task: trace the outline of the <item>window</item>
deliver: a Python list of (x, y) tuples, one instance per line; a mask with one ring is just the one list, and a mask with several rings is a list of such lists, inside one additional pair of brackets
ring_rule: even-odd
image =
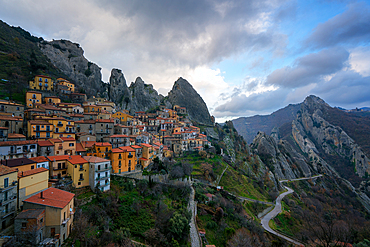
[(4, 188), (7, 188), (9, 185), (9, 178), (5, 178), (4, 181)]
[(32, 165), (31, 168), (31, 170), (34, 169), (34, 165)]
[(22, 224), (22, 228), (26, 228), (27, 224), (28, 223), (23, 222)]
[(45, 79), (45, 82), (48, 82), (48, 79)]
[(39, 82), (42, 82), (42, 78), (39, 78)]
[(72, 146), (74, 146), (74, 143), (69, 143), (70, 148)]
[(50, 132), (47, 132), (46, 135), (47, 138), (50, 138)]
[(50, 131), (50, 126), (46, 126), (46, 131)]
[(121, 161), (119, 161), (119, 168), (121, 168)]

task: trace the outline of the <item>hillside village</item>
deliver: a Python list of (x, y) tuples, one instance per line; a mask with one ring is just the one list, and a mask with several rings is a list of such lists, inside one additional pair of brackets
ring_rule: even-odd
[[(186, 108), (175, 104), (171, 110), (162, 105), (147, 112), (142, 111), (131, 114), (126, 110), (119, 109), (114, 103), (104, 98), (95, 97), (87, 98), (86, 94), (75, 92), (75, 84), (62, 78), (54, 80), (50, 76), (38, 75), (29, 84), (29, 89), (24, 96), (26, 105), (4, 100), (0, 101), (0, 210), (2, 218), (1, 227), (5, 229), (14, 224), (15, 234), (19, 239), (31, 237), (34, 244), (53, 246), (60, 246), (68, 237), (71, 232), (74, 213), (74, 194), (63, 189), (70, 188), (76, 189), (90, 187), (92, 191), (106, 191), (110, 189), (111, 174), (121, 174), (139, 172), (150, 168), (155, 158), (161, 160), (165, 157), (176, 157), (187, 151), (200, 151), (211, 145), (204, 133), (189, 120)], [(25, 229), (32, 231), (32, 235), (24, 235)]]

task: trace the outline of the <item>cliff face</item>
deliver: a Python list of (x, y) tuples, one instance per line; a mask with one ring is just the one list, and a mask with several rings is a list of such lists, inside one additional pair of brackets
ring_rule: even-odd
[(295, 141), (299, 146), (303, 152), (307, 153), (311, 150), (330, 161), (332, 165), (343, 177), (348, 178), (353, 184), (357, 185), (366, 174), (370, 173), (370, 160), (363, 151), (361, 147), (341, 128), (333, 125), (323, 118), (323, 112), (330, 108), (327, 104), (320, 99), (320, 101), (318, 101), (317, 97), (309, 97), (302, 103), (301, 112), (293, 123), (293, 129), (292, 134)]
[(154, 109), (159, 106), (163, 97), (163, 96), (158, 94), (158, 93), (153, 87), (153, 85), (149, 84), (145, 84), (145, 82), (139, 77), (137, 78), (136, 78), (135, 82), (132, 82), (129, 88), (130, 93), (130, 97), (125, 109), (129, 110), (131, 114), (132, 114), (138, 111), (147, 111), (151, 109)]
[(118, 107), (122, 108), (126, 108), (131, 96), (130, 92), (127, 86), (125, 78), (121, 70), (119, 69), (112, 69), (111, 74), (109, 81), (109, 85), (108, 89), (109, 95), (109, 99), (113, 102), (115, 102)]
[(50, 42), (44, 41), (39, 43), (39, 47), (42, 52), (50, 59), (54, 66), (58, 68), (65, 74), (74, 82), (76, 83), (77, 88), (82, 88), (90, 96), (105, 93), (105, 86), (101, 79), (101, 68), (95, 64), (90, 62), (83, 56), (84, 52), (82, 48), (78, 44), (65, 40), (55, 40)]
[(186, 107), (190, 119), (202, 124), (209, 125), (213, 124), (207, 107), (205, 103), (199, 94), (195, 90), (188, 81), (180, 77), (174, 84), (172, 90), (168, 94), (168, 101), (173, 105), (178, 105), (182, 107)]

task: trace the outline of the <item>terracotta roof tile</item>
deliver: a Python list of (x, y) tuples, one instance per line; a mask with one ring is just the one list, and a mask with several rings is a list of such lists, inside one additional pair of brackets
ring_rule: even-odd
[(15, 172), (17, 172), (17, 169), (16, 168), (12, 168), (4, 165), (0, 165), (0, 176)]
[(38, 141), (37, 144), (41, 147), (49, 146), (53, 146), (55, 145), (48, 140), (44, 140), (46, 141)]
[(56, 156), (48, 156), (46, 157), (50, 160), (49, 161), (53, 162), (54, 160), (57, 161), (68, 160), (69, 156), (70, 155), (58, 155)]
[(38, 168), (26, 171), (18, 172), (18, 178), (24, 177), (32, 175), (39, 173), (45, 172), (49, 170), (43, 167), (39, 167), (41, 168)]
[(35, 157), (29, 158), (32, 160), (38, 163), (43, 162), (49, 162), (49, 160), (44, 156), (37, 156), (39, 157)]
[(59, 138), (63, 141), (77, 141), (72, 137), (61, 137)]
[(118, 148), (121, 149), (126, 152), (135, 152), (135, 149), (131, 148), (133, 147), (127, 146), (123, 146)]
[(88, 162), (84, 159), (84, 157), (83, 159), (81, 155), (71, 155), (73, 156), (69, 156), (67, 160), (72, 164), (83, 164)]
[[(26, 203), (30, 203), (42, 205), (59, 208), (63, 208), (68, 205), (69, 202), (73, 199), (74, 195), (74, 194), (69, 192), (54, 188), (50, 187), (52, 188), (50, 188), (31, 197), (23, 201)], [(42, 198), (41, 196), (42, 193)]]
[(83, 158), (87, 161), (91, 163), (94, 163), (107, 162), (111, 160), (100, 158), (101, 157), (89, 156), (83, 156)]
[(76, 143), (76, 152), (85, 152), (86, 150), (82, 145), (81, 143)]
[(21, 134), (12, 133), (8, 133), (8, 139), (17, 138), (25, 138), (27, 137)]

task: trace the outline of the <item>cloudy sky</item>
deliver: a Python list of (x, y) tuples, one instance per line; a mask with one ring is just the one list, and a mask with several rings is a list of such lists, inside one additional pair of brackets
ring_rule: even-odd
[(303, 0), (241, 0), (219, 1), (208, 0), (176, 1), (172, 0), (140, 1), (106, 0), (12, 0), (0, 0), (0, 19), (14, 26), (20, 26), (36, 36), (42, 36), (45, 40), (60, 39), (67, 39), (81, 44), (85, 52), (85, 57), (102, 67), (103, 80), (107, 82), (112, 68), (121, 68), (129, 85), (138, 75), (147, 83), (151, 83), (161, 93), (165, 95), (172, 87), (174, 81), (180, 76), (188, 80), (203, 98), (217, 121), (259, 114), (268, 114), (288, 104), (302, 102), (306, 96), (313, 94), (322, 98), (331, 105), (347, 108), (370, 106), (370, 1), (323, 0), (319, 1)]

